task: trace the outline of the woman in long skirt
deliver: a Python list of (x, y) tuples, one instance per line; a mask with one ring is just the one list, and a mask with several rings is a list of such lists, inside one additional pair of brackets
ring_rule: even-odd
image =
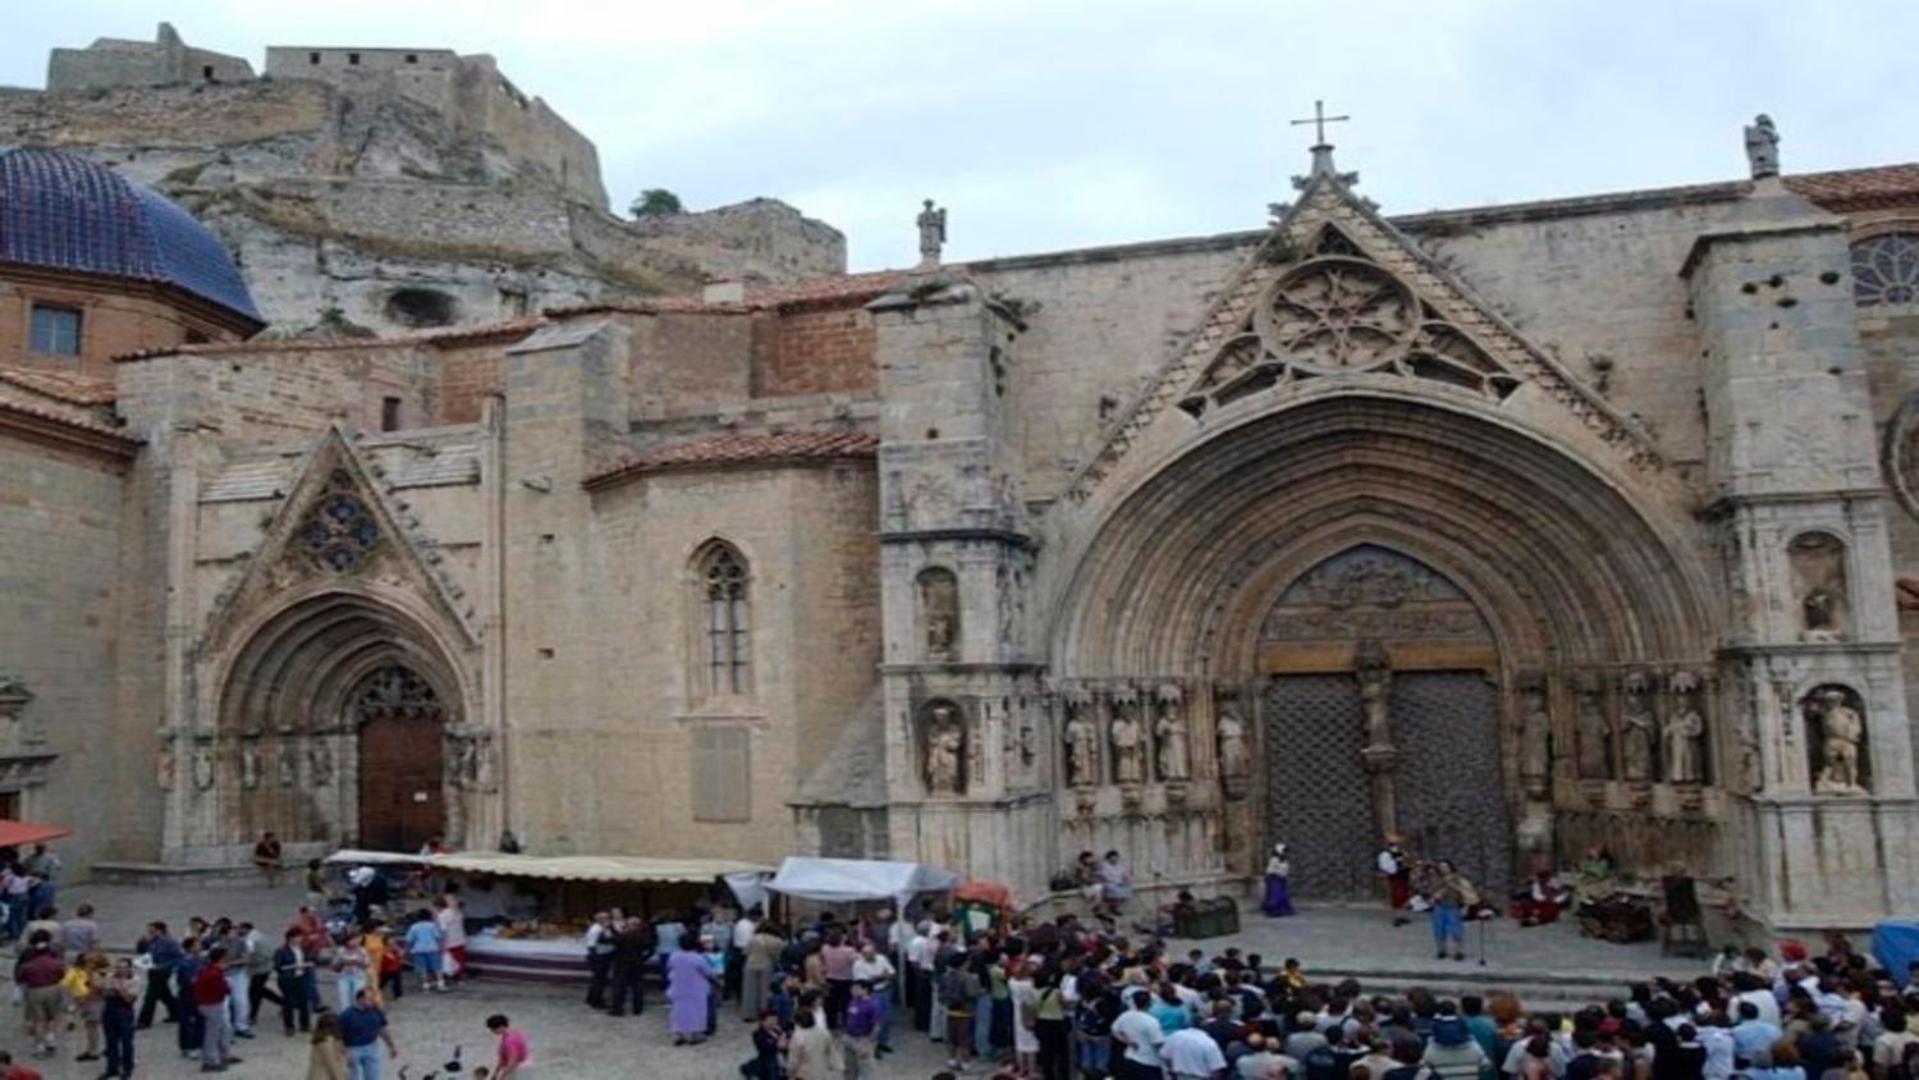
[(669, 1029), (676, 1045), (703, 1042), (706, 1037), (709, 1003), (713, 990), (714, 979), (711, 966), (700, 950), (698, 940), (689, 935), (681, 938), (678, 949), (668, 957), (666, 968), (667, 984), (666, 996), (670, 1004)]
[(1262, 906), (1263, 913), (1270, 918), (1295, 915), (1289, 892), (1290, 861), (1287, 854), (1287, 844), (1277, 842), (1267, 864), (1265, 876), (1265, 891)]

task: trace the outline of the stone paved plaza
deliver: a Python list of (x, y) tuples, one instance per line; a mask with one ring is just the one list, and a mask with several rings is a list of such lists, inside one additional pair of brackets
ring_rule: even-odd
[[(1172, 944), (1177, 953), (1196, 946), (1213, 955), (1231, 944), (1262, 955), (1270, 963), (1297, 956), (1316, 979), (1358, 974), (1362, 983), (1385, 992), (1419, 981), (1451, 993), (1510, 984), (1530, 993), (1577, 999), (1599, 984), (1653, 974), (1687, 977), (1700, 971), (1701, 962), (1660, 957), (1656, 943), (1620, 946), (1580, 938), (1571, 923), (1523, 930), (1501, 919), (1488, 934), (1487, 965), (1435, 961), (1424, 922), (1394, 929), (1375, 907), (1308, 906), (1294, 919), (1268, 920), (1249, 910), (1238, 936)], [(496, 983), (474, 984), (446, 996), (411, 992), (389, 1011), (403, 1060), (416, 1080), (442, 1064), (456, 1046), (464, 1047), (467, 1066), (490, 1059), (492, 1041), (482, 1023), (491, 1012), (506, 1012), (532, 1039), (541, 1077), (596, 1078), (639, 1077), (672, 1080), (730, 1077), (749, 1054), (749, 1032), (729, 1002), (715, 1040), (701, 1048), (674, 1048), (664, 1028), (664, 1008), (654, 1007), (638, 1019), (616, 1020), (585, 1009), (572, 989)], [(128, 949), (146, 920), (159, 916), (178, 926), (191, 914), (248, 919), (274, 932), (302, 900), (297, 887), (159, 888), (93, 885), (67, 889), (59, 899), (64, 910), (86, 901), (95, 905), (110, 945)], [(232, 1075), (274, 1077), (304, 1076), (305, 1042), (281, 1037), (273, 1006), (267, 1006), (256, 1039), (238, 1044), (245, 1062)], [(143, 1077), (198, 1076), (198, 1064), (178, 1057), (171, 1028), (158, 1027), (141, 1035), (137, 1048)], [(944, 1055), (917, 1033), (898, 1038), (900, 1053), (883, 1062), (886, 1077), (923, 1078), (938, 1070)], [(65, 1059), (43, 1069), (49, 1078), (96, 1077), (97, 1070)], [(17, 1015), (0, 1026), (0, 1046), (22, 1046)], [(323, 980), (323, 996), (332, 1001), (331, 982)]]

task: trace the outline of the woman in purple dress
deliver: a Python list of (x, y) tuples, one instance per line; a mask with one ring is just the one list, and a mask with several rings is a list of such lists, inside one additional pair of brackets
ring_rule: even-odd
[(1291, 916), (1295, 913), (1289, 893), (1290, 861), (1287, 852), (1287, 844), (1279, 843), (1274, 846), (1273, 853), (1267, 864), (1265, 878), (1265, 892), (1261, 909), (1267, 917)]
[(682, 936), (679, 948), (668, 957), (666, 967), (666, 996), (670, 1004), (669, 1027), (675, 1045), (696, 1044), (706, 1039), (709, 1003), (713, 990), (714, 978), (710, 964), (699, 948), (698, 940), (691, 935)]

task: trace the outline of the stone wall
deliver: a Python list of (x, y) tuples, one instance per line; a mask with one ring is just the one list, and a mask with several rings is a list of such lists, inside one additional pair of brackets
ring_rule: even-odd
[(245, 59), (187, 46), (171, 25), (162, 21), (153, 42), (100, 38), (84, 49), (55, 48), (49, 56), (47, 88), (57, 91), (88, 91), (121, 87), (141, 87), (194, 82), (229, 82), (253, 79), (252, 67)]

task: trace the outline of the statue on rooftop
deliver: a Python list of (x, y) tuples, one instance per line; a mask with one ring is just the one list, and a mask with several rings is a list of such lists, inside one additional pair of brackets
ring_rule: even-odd
[(1754, 123), (1744, 129), (1745, 146), (1753, 180), (1778, 176), (1780, 172), (1778, 145), (1780, 138), (1774, 123), (1768, 115), (1762, 113), (1756, 117)]

